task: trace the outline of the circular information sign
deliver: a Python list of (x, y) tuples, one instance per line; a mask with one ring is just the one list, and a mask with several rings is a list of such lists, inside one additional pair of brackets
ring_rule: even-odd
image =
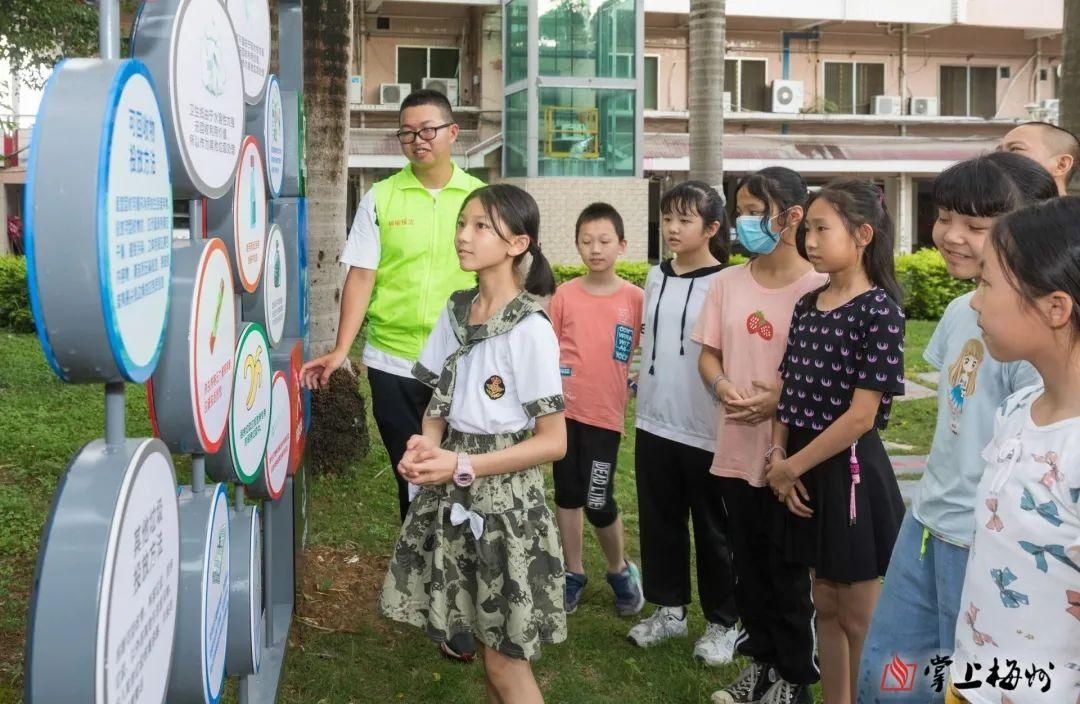
[(221, 0), (157, 0), (144, 3), (133, 40), (133, 54), (145, 61), (166, 95), (169, 151), (184, 168), (175, 176), (178, 195), (190, 197), (197, 193), (216, 199), (225, 194), (231, 185), (245, 128), (244, 99), (244, 81), (237, 38), (230, 18)]
[(290, 456), (288, 473), (291, 477), (297, 471), (302, 457), (305, 441), (305, 417), (300, 372), (304, 362), (303, 341), (296, 339), (285, 339), (272, 356), (272, 364), (274, 371), (283, 373), (286, 377), (290, 402)]
[(251, 484), (256, 481), (263, 467), (269, 433), (271, 392), (273, 380), (270, 364), (270, 348), (263, 328), (257, 324), (248, 324), (240, 334), (236, 348), (234, 373), (228, 429), (228, 440), (217, 454), (207, 456), (207, 470), (217, 481), (238, 481), (244, 484)]
[(179, 611), (179, 621), (168, 694), (170, 701), (202, 701), (206, 704), (217, 704), (223, 692), (231, 590), (230, 555), (230, 531), (228, 497), (225, 484), (216, 484), (195, 495), (189, 487), (182, 487), (178, 498), (182, 539)]
[[(39, 337), (51, 368), (66, 381), (145, 381), (153, 371), (161, 351), (168, 309), (173, 206), (164, 126), (150, 74), (141, 62), (80, 59), (62, 62), (48, 82), (31, 143), (26, 192), (26, 243), (29, 295)], [(89, 168), (71, 168), (76, 162)]]
[(82, 701), (103, 704), (164, 701), (174, 652), (174, 636), (177, 626), (180, 555), (180, 536), (175, 475), (167, 448), (157, 439), (138, 439), (110, 449), (99, 439), (88, 444), (73, 460), (63, 478), (47, 524), (31, 600), (26, 670), (28, 702)]
[(288, 269), (286, 252), (280, 228), (276, 224), (270, 226), (261, 284), (254, 294), (243, 294), (243, 318), (248, 321), (260, 323), (265, 327), (271, 347), (277, 347), (282, 337), (285, 325), (288, 288), (287, 287)]
[(269, 70), (271, 42), (270, 15), (267, 0), (227, 0), (228, 11), (232, 19), (239, 47), (243, 78), (245, 101), (250, 104), (255, 104), (262, 100)]
[(292, 417), (295, 412), (293, 396), (287, 375), (281, 371), (274, 371), (272, 387), (269, 436), (262, 479), (248, 487), (248, 493), (254, 497), (276, 500), (282, 495), (290, 467), (292, 444)]
[(204, 240), (177, 240), (173, 246), (173, 310), (166, 335), (165, 353), (148, 386), (150, 413), (155, 432), (173, 450), (184, 453), (215, 453), (220, 448), (227, 428), (233, 379), (236, 326), (232, 276), (227, 251), (219, 238)]
[(267, 227), (267, 209), (265, 173), (257, 141), (252, 137), (247, 137), (243, 143), (240, 165), (235, 177), (232, 198), (224, 198), (209, 202), (207, 208), (209, 233), (222, 239), (232, 251), (236, 284), (246, 292), (253, 293), (257, 290), (261, 279), (266, 249)]
[(244, 506), (238, 509), (233, 507), (231, 520), (233, 526), (231, 550), (231, 590), (229, 616), (229, 632), (225, 670), (229, 676), (243, 676), (257, 673), (260, 665), (262, 640), (262, 552), (260, 514), (257, 506)]
[(272, 198), (277, 198), (280, 192), (284, 175), (285, 162), (284, 158), (285, 142), (283, 106), (281, 92), (276, 76), (270, 76), (265, 103), (264, 153), (266, 164), (269, 192)]

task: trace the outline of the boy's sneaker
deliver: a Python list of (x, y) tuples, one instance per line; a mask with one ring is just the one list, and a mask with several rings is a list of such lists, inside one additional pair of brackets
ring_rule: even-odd
[(615, 594), (615, 611), (620, 616), (630, 616), (638, 614), (645, 604), (639, 568), (633, 562), (626, 560), (624, 569), (618, 574), (607, 573), (607, 580)]
[(813, 704), (813, 698), (809, 686), (793, 684), (782, 679), (778, 679), (769, 689), (765, 695), (760, 701), (761, 704)]
[(767, 665), (753, 660), (750, 665), (743, 669), (735, 681), (728, 686), (713, 693), (710, 700), (714, 704), (756, 704), (760, 702), (772, 683), (769, 676), (773, 672)]
[(652, 615), (642, 620), (629, 631), (628, 636), (628, 641), (639, 647), (650, 647), (671, 638), (688, 636), (687, 621), (685, 607), (658, 607)]
[(710, 666), (715, 666), (731, 662), (734, 655), (735, 642), (739, 631), (736, 627), (725, 627), (719, 624), (709, 623), (705, 632), (695, 645), (693, 654), (694, 658)]
[(572, 614), (578, 606), (582, 598), (583, 592), (588, 580), (586, 575), (567, 571), (565, 578), (565, 589), (564, 594), (565, 610), (567, 614)]

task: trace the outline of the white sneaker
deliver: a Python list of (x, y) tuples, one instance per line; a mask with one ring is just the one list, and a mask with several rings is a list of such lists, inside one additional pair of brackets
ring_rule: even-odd
[(674, 637), (684, 637), (688, 636), (686, 613), (684, 608), (676, 607), (658, 607), (652, 615), (642, 620), (631, 629), (628, 634), (628, 639), (632, 644), (643, 648), (652, 646)]
[(738, 629), (735, 627), (727, 628), (717, 624), (709, 623), (704, 634), (696, 643), (693, 654), (696, 659), (710, 666), (715, 666), (731, 662), (733, 658)]

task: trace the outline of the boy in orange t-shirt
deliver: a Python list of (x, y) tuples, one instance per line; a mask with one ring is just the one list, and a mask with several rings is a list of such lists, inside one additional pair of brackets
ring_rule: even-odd
[(615, 611), (622, 616), (638, 614), (645, 603), (638, 567), (625, 558), (623, 528), (614, 496), (614, 477), (629, 393), (628, 384), (630, 361), (639, 341), (645, 292), (617, 276), (613, 266), (626, 247), (622, 217), (611, 205), (596, 202), (583, 209), (576, 224), (575, 242), (589, 273), (559, 286), (550, 303), (550, 317), (560, 344), (560, 364), (566, 408), (567, 448), (565, 458), (554, 463), (556, 516), (562, 539), (566, 569), (565, 608), (571, 614), (579, 603), (587, 582), (582, 559), (583, 514), (594, 527), (607, 563), (607, 580), (615, 593)]

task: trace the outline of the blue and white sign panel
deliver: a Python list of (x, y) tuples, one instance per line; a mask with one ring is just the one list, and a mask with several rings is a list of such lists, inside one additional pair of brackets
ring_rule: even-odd
[[(74, 382), (146, 381), (161, 355), (169, 300), (173, 201), (163, 120), (151, 75), (141, 62), (76, 59), (62, 62), (49, 80), (31, 142), (25, 210), (29, 291), (37, 329), (48, 363), (62, 379)], [(65, 194), (63, 203), (57, 202), (57, 193)]]

